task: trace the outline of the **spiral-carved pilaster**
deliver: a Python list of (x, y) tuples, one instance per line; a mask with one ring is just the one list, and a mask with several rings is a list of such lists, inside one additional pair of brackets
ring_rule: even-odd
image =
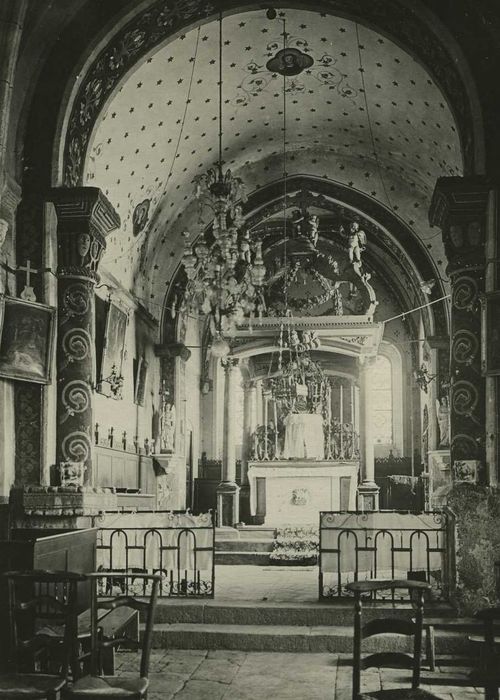
[[(448, 260), (447, 271), (452, 283), (451, 316), (450, 390), (451, 432), (450, 448), (452, 465), (461, 460), (475, 460), (484, 468), (485, 461), (485, 379), (481, 374), (481, 325), (480, 300), (485, 288), (485, 252), (487, 207), (491, 186), (483, 177), (457, 178), (439, 178), (433, 197), (430, 213), (430, 222), (442, 229), (443, 241)], [(483, 470), (482, 479), (486, 476)]]
[(51, 199), (55, 206), (58, 218), (58, 271), (59, 275), (58, 296), (58, 350), (57, 456), (58, 462), (72, 461), (83, 462), (86, 466), (85, 481), (92, 485), (92, 436), (93, 420), (92, 409), (95, 380), (94, 374), (95, 356), (94, 315), (95, 311), (94, 290), (95, 283), (98, 279), (98, 266), (106, 245), (105, 236), (120, 224), (119, 217), (98, 188), (65, 188), (51, 191)]

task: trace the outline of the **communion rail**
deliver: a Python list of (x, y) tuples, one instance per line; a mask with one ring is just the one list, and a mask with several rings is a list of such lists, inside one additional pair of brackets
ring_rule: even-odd
[(454, 581), (454, 522), (451, 512), (433, 512), (419, 513), (388, 511), (373, 512), (321, 512), (319, 534), (319, 600), (351, 597), (346, 585), (351, 581), (396, 578), (414, 578), (427, 581), (432, 585), (431, 599), (437, 601), (448, 601)]
[(147, 594), (147, 590), (137, 590), (137, 585), (133, 579), (120, 579), (119, 572), (161, 574), (160, 597), (213, 598), (215, 582), (215, 516), (212, 512), (194, 516), (188, 512), (156, 511), (140, 513), (106, 513), (104, 525), (98, 529), (96, 557), (98, 570), (112, 570), (117, 573), (116, 578), (103, 580), (102, 595), (114, 595), (117, 587), (123, 593)]

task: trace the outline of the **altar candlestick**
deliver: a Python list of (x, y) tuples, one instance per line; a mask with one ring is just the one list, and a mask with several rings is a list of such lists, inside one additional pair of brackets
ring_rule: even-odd
[(344, 429), (343, 422), (343, 386), (342, 382), (339, 382), (339, 410), (340, 432), (340, 458), (343, 459), (344, 457), (344, 448), (343, 441), (344, 436), (343, 433)]
[(269, 458), (267, 449), (268, 445), (268, 397), (266, 393), (264, 393), (264, 452), (263, 459), (268, 460)]
[(273, 400), (273, 407), (274, 429), (274, 437), (275, 455), (275, 459), (278, 459), (278, 440), (277, 417), (277, 411), (276, 400)]

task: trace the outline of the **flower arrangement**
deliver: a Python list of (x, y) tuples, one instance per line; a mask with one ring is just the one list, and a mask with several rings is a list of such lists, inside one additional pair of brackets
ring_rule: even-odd
[(273, 544), (273, 550), (270, 554), (270, 560), (275, 563), (291, 562), (297, 564), (316, 564), (319, 547), (319, 536), (317, 527), (312, 526), (292, 527), (278, 528), (276, 538)]

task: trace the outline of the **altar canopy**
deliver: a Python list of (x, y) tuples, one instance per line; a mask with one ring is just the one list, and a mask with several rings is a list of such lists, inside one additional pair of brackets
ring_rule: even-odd
[(319, 414), (289, 413), (284, 422), (285, 426), (285, 438), (283, 456), (286, 459), (309, 459), (324, 460), (324, 447), (323, 417)]

